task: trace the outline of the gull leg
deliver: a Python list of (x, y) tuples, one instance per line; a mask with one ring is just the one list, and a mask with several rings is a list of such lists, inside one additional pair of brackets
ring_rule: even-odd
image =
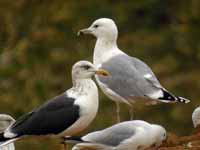
[(129, 112), (130, 120), (133, 120), (134, 116), (134, 110), (132, 106), (129, 106)]
[(65, 137), (61, 137), (61, 142), (60, 143), (63, 147), (64, 150), (67, 150), (68, 148), (68, 146), (66, 142), (65, 141)]
[(64, 144), (63, 142), (64, 150), (68, 150), (68, 146), (65, 142)]
[(116, 102), (116, 107), (117, 119), (117, 123), (120, 123), (120, 103), (118, 102)]

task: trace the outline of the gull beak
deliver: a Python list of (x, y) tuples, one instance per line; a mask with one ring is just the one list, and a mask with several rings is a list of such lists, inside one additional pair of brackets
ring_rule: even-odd
[(107, 71), (102, 69), (99, 69), (95, 71), (95, 74), (105, 76), (109, 76), (111, 74)]
[(84, 29), (80, 30), (79, 30), (77, 34), (77, 36), (83, 35), (86, 34), (91, 34), (92, 32), (93, 31), (89, 28)]

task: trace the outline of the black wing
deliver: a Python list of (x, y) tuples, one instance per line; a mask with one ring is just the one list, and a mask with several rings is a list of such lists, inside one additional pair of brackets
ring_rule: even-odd
[(79, 117), (79, 106), (74, 104), (75, 99), (67, 96), (65, 93), (63, 93), (44, 104), (38, 108), (27, 114), (26, 114), (17, 120), (11, 127), (11, 132), (15, 133), (19, 136), (24, 135), (42, 135), (53, 134), (57, 134), (63, 131), (73, 124)]

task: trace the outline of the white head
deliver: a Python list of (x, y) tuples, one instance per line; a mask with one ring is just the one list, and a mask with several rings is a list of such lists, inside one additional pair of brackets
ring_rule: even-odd
[(75, 63), (72, 68), (72, 77), (73, 81), (77, 80), (78, 79), (88, 79), (92, 77), (92, 76), (96, 74), (99, 75), (108, 76), (109, 74), (108, 72), (102, 69), (96, 69), (96, 67), (91, 63), (87, 61), (80, 61), (76, 63)]
[(200, 124), (200, 107), (198, 107), (193, 111), (192, 116), (192, 118), (193, 124), (195, 128), (199, 126)]
[(0, 114), (0, 132), (3, 131), (7, 128), (9, 127), (7, 126), (9, 126), (16, 121), (10, 116), (6, 114)]
[(167, 136), (167, 132), (166, 131), (162, 126), (154, 124), (152, 124), (152, 133), (151, 133), (155, 139), (155, 143), (153, 143), (157, 146), (160, 146), (165, 139), (166, 141)]
[(111, 40), (116, 41), (117, 39), (118, 34), (118, 30), (116, 25), (114, 21), (112, 19), (106, 18), (101, 18), (96, 20), (95, 20), (89, 28), (83, 29), (78, 32), (78, 35), (83, 34), (89, 34), (93, 35), (97, 38)]

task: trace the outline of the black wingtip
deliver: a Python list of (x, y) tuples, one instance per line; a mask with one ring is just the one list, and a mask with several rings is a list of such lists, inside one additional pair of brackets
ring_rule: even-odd
[(190, 100), (182, 97), (176, 96), (178, 97), (176, 97), (178, 102), (185, 103), (186, 104), (190, 102)]
[(157, 98), (164, 101), (176, 102), (185, 103), (186, 103), (186, 104), (190, 102), (191, 101), (187, 99), (182, 97), (176, 96), (175, 96), (171, 94), (167, 91), (163, 89), (162, 88), (163, 96), (164, 97)]
[(4, 136), (4, 132), (3, 132), (1, 133), (0, 134), (0, 150), (1, 150), (1, 146), (6, 145), (6, 143), (9, 143), (9, 140), (13, 140), (9, 138), (5, 138)]
[(74, 143), (79, 142), (85, 142), (80, 138), (82, 137), (74, 136), (65, 136), (67, 137), (63, 137), (63, 139), (62, 143), (65, 143), (70, 142), (68, 143), (76, 142)]
[(8, 140), (9, 140), (9, 138), (5, 138), (4, 136), (4, 132), (0, 133), (0, 142), (4, 142)]

